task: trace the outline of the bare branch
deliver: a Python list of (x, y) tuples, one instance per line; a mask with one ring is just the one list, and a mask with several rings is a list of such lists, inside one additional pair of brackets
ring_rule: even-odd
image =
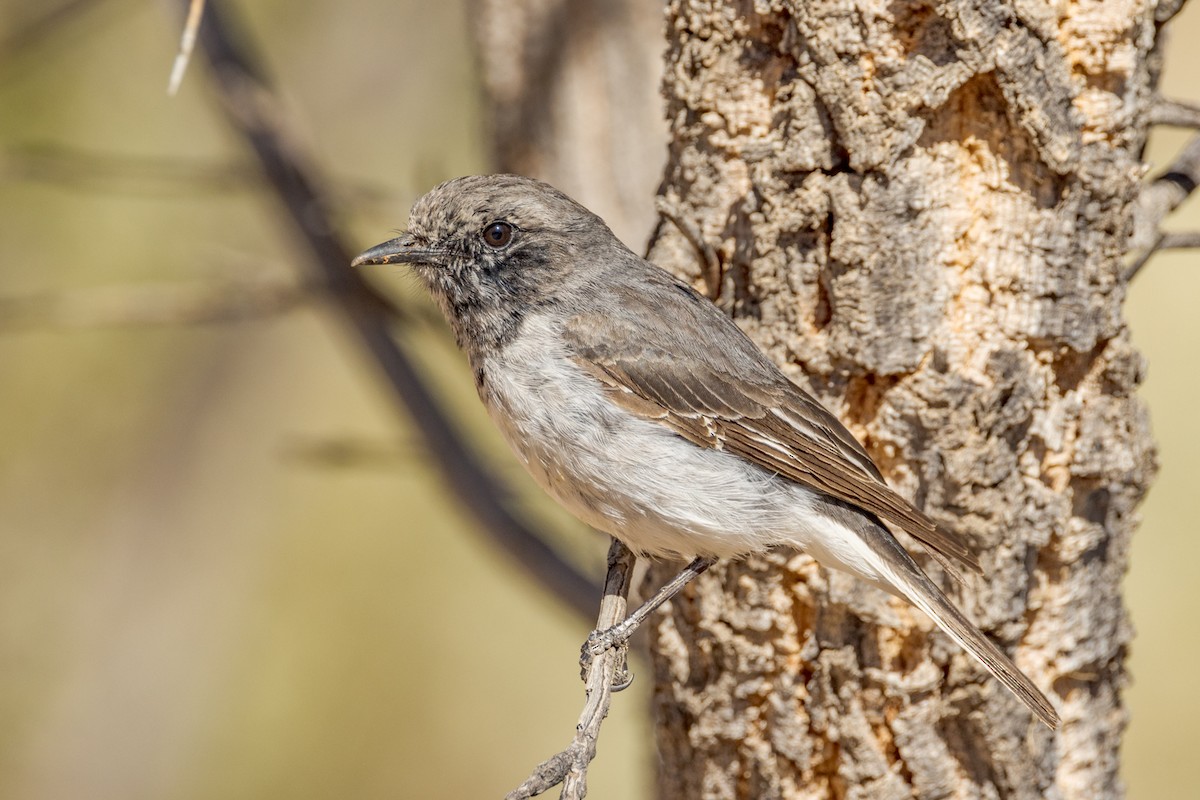
[(715, 250), (703, 237), (695, 227), (680, 216), (675, 203), (661, 196), (656, 199), (656, 210), (676, 227), (694, 249), (701, 263), (701, 271), (705, 284), (706, 296), (716, 303), (720, 298), (723, 286), (723, 270), (720, 258)]
[(1153, 252), (1161, 247), (1165, 236), (1160, 229), (1162, 223), (1200, 184), (1200, 133), (1188, 142), (1165, 171), (1144, 187), (1134, 207), (1133, 215), (1134, 227), (1128, 246), (1128, 252), (1142, 252), (1132, 269), (1126, 269), (1126, 276), (1131, 277), (1143, 266)]
[[(528, 779), (506, 796), (506, 800), (525, 800), (546, 791), (559, 783), (563, 784), (561, 800), (581, 800), (586, 794), (587, 769), (595, 756), (600, 728), (608, 712), (614, 685), (625, 687), (630, 681), (625, 674), (627, 649), (622, 645), (607, 650), (593, 659), (586, 677), (586, 698), (572, 742), (567, 748), (539, 764)], [(635, 557), (623, 544), (613, 538), (608, 555), (608, 569), (602, 602), (597, 621), (597, 630), (608, 630), (625, 619)]]
[(190, 5), (181, 39), (180, 48), (174, 61), (169, 79), (168, 96), (174, 96), (177, 92), (191, 58), (205, 5), (205, 0), (190, 0)]
[[(97, 192), (155, 196), (174, 195), (193, 197), (201, 193), (223, 193), (263, 187), (262, 176), (249, 164), (174, 156), (159, 157), (101, 152), (53, 143), (32, 143), (0, 148), (0, 180), (38, 182)], [(357, 207), (396, 204), (398, 194), (379, 184), (339, 181), (332, 187), (338, 203)]]
[(267, 280), (238, 280), (197, 285), (151, 285), (121, 286), (21, 297), (0, 297), (0, 331), (12, 331), (55, 328), (69, 329), (124, 326), (198, 324), (250, 320), (283, 313), (314, 296), (312, 288), (289, 281)]
[(79, 190), (159, 195), (172, 192), (194, 196), (199, 193), (224, 193), (262, 185), (260, 177), (245, 165), (174, 157), (166, 158), (95, 152), (56, 144), (38, 143), (11, 146), (0, 149), (0, 176), (5, 180), (43, 183), (64, 186)]
[(1159, 232), (1156, 237), (1126, 269), (1122, 276), (1126, 284), (1133, 279), (1153, 256), (1159, 250), (1200, 248), (1200, 232), (1191, 232), (1177, 232), (1169, 233)]
[(1146, 120), (1149, 125), (1157, 125), (1187, 128), (1200, 129), (1200, 107), (1187, 102), (1158, 97), (1149, 109)]
[(1122, 278), (1125, 283), (1131, 282), (1152, 257), (1161, 247), (1165, 235), (1159, 232), (1156, 236), (1126, 268), (1122, 274)]
[(426, 462), (430, 458), (421, 441), (414, 437), (405, 436), (394, 440), (387, 440), (350, 433), (313, 436), (291, 435), (278, 451), (281, 458), (315, 469), (391, 470), (417, 462)]
[(1168, 22), (1181, 11), (1187, 0), (1161, 0), (1155, 9), (1155, 20), (1160, 26)]
[(346, 246), (328, 206), (328, 194), (315, 166), (306, 159), (285, 127), (285, 117), (249, 53), (246, 34), (229, 35), (229, 7), (212, 4), (199, 34), (199, 43), (211, 66), (215, 91), (229, 122), (253, 151), (270, 186), (286, 212), (294, 237), (308, 249), (314, 280), (329, 293), (336, 316), (382, 373), (397, 402), (406, 408), (447, 485), (487, 537), (558, 598), (581, 613), (589, 613), (598, 587), (545, 542), (540, 533), (515, 516), (506, 502), (506, 492), (483, 466), (443, 411), (408, 354), (392, 334), (391, 328), (402, 315), (397, 307), (365, 281), (362, 272), (348, 268), (352, 253)]
[(8, 60), (22, 51), (34, 46), (58, 30), (65, 21), (77, 17), (92, 6), (100, 5), (101, 0), (65, 0), (43, 13), (0, 41), (0, 56)]
[(1159, 249), (1189, 249), (1200, 248), (1200, 231), (1190, 231), (1186, 232), (1173, 232), (1165, 233), (1159, 246)]

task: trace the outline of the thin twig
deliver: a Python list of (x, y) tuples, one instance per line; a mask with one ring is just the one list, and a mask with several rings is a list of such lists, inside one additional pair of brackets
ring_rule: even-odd
[[(563, 785), (560, 800), (581, 800), (586, 794), (587, 769), (595, 756), (600, 728), (609, 710), (614, 684), (621, 686), (629, 684), (625, 675), (627, 650), (623, 645), (608, 650), (593, 659), (586, 678), (586, 698), (572, 742), (567, 748), (539, 764), (528, 779), (506, 796), (506, 800), (525, 800), (546, 791), (559, 783)], [(635, 557), (623, 544), (613, 538), (608, 554), (608, 568), (603, 597), (597, 621), (597, 630), (607, 630), (625, 619)]]
[(1156, 253), (1162, 250), (1200, 248), (1200, 232), (1191, 231), (1189, 232), (1160, 232), (1151, 244), (1139, 254), (1138, 258), (1129, 265), (1123, 274), (1123, 278), (1126, 283), (1132, 280), (1151, 258)]
[(1165, 233), (1159, 246), (1159, 249), (1167, 250), (1172, 249), (1189, 249), (1200, 248), (1200, 231), (1188, 231), (1184, 232), (1171, 232)]
[(261, 186), (261, 179), (248, 165), (175, 157), (159, 157), (99, 152), (53, 143), (27, 143), (0, 148), (0, 177), (7, 181), (35, 182), (69, 187), (76, 190), (156, 195), (187, 192), (190, 197), (206, 192), (221, 193)]
[(1127, 278), (1136, 274), (1155, 251), (1163, 245), (1167, 235), (1161, 231), (1161, 226), (1166, 217), (1182, 204), (1200, 183), (1200, 134), (1196, 134), (1182, 149), (1168, 168), (1143, 188), (1136, 202), (1133, 214), (1134, 228), (1130, 237), (1128, 251), (1141, 253), (1136, 261), (1124, 272)]
[(31, 47), (35, 46), (60, 29), (64, 22), (78, 18), (92, 6), (99, 5), (100, 0), (66, 0), (45, 11), (22, 27), (0, 39), (0, 57), (8, 59)]
[(1160, 26), (1168, 22), (1173, 18), (1181, 11), (1187, 0), (1161, 0), (1155, 9), (1155, 20)]
[(316, 293), (313, 288), (288, 281), (258, 279), (214, 282), (197, 285), (173, 284), (118, 286), (16, 297), (0, 297), (0, 332), (31, 330), (218, 323), (258, 319), (283, 313), (312, 298)]
[(1196, 129), (1200, 127), (1200, 107), (1187, 102), (1159, 97), (1152, 104), (1147, 114), (1146, 121), (1149, 125), (1157, 125)]
[[(60, 143), (35, 142), (0, 147), (0, 180), (31, 182), (70, 187), (75, 190), (127, 195), (160, 197), (186, 194), (189, 198), (204, 193), (222, 193), (261, 188), (263, 179), (252, 164), (177, 156), (149, 156), (90, 150)], [(374, 182), (338, 180), (332, 188), (338, 204), (355, 207), (382, 206), (395, 207), (401, 195), (382, 185)]]
[(179, 51), (174, 61), (169, 79), (168, 95), (173, 97), (177, 93), (191, 58), (205, 6), (205, 0), (190, 0), (190, 5), (181, 39)]
[(310, 251), (307, 263), (314, 272), (314, 280), (328, 292), (330, 309), (382, 373), (397, 402), (408, 410), (414, 429), (420, 432), (445, 482), (484, 533), (544, 587), (581, 614), (589, 614), (599, 587), (546, 543), (540, 533), (516, 517), (506, 502), (506, 493), (447, 417), (410, 357), (391, 332), (397, 320), (405, 317), (396, 305), (366, 282), (362, 271), (349, 269), (351, 255), (328, 208), (328, 195), (313, 164), (307, 160), (284, 127), (285, 116), (250, 55), (245, 32), (233, 37), (229, 32), (230, 6), (211, 4), (198, 39), (212, 69), (214, 89), (229, 122), (254, 152), (270, 188), (285, 210), (295, 238)]
[(682, 218), (672, 202), (661, 196), (656, 199), (656, 209), (658, 213), (671, 222), (692, 246), (700, 260), (702, 277), (705, 283), (705, 293), (709, 300), (716, 302), (721, 296), (723, 285), (723, 271), (719, 256), (715, 250), (702, 236), (694, 226)]
[[(300, 305), (324, 299), (324, 287), (271, 278), (237, 279), (198, 282), (144, 283), (21, 295), (0, 295), (0, 334), (17, 331), (86, 329), (143, 326), (173, 326), (250, 321), (282, 315)], [(405, 304), (402, 308), (406, 321), (420, 322), (444, 334), (443, 319), (433, 306), (426, 304)]]
[(1131, 263), (1127, 266), (1122, 275), (1122, 278), (1125, 283), (1131, 282), (1152, 257), (1161, 247), (1165, 235), (1159, 232), (1155, 239), (1148, 244)]

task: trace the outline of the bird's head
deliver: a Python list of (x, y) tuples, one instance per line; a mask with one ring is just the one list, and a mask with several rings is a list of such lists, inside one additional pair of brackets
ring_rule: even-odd
[(353, 260), (352, 265), (408, 263), (434, 295), (455, 332), (460, 346), (472, 354), (479, 348), (504, 344), (530, 310), (556, 301), (564, 287), (592, 279), (581, 266), (594, 260), (586, 257), (613, 246), (623, 248), (601, 219), (561, 192), (540, 181), (513, 175), (467, 176), (442, 183), (420, 198), (411, 209), (408, 230), (398, 237), (367, 250)]

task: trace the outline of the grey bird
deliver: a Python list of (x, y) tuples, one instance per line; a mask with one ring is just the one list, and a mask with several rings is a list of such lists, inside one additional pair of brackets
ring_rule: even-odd
[[(418, 200), (411, 211), (408, 231), (357, 256), (353, 265), (407, 263), (427, 286), (448, 320), (473, 369), (477, 390), (489, 414), (537, 484), (583, 521), (616, 537), (641, 556), (695, 558), (674, 589), (717, 560), (784, 545), (800, 549), (827, 567), (847, 572), (920, 608), (1051, 728), (1059, 724), (1055, 708), (1024, 674), (950, 602), (887, 528), (890, 523), (913, 537), (948, 568), (953, 562), (981, 571), (969, 549), (886, 485), (875, 464), (852, 434), (810, 395), (789, 381), (730, 319), (692, 287), (627, 249), (598, 216), (547, 184), (517, 175), (470, 176), (442, 183)], [(601, 648), (629, 635), (624, 629), (600, 639)]]

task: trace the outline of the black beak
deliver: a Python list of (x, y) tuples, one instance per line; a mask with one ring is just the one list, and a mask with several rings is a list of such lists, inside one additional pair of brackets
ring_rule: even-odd
[(350, 266), (355, 267), (367, 265), (383, 265), (397, 263), (407, 263), (414, 264), (435, 262), (439, 254), (437, 250), (424, 246), (411, 235), (406, 233), (401, 236), (368, 249), (353, 259)]

